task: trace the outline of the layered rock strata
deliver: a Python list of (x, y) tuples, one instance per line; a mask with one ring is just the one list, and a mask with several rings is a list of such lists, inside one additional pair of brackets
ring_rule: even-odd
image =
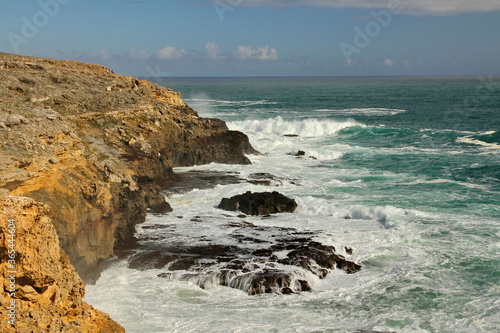
[(85, 292), (83, 282), (69, 261), (68, 257), (59, 245), (59, 240), (50, 216), (50, 212), (48, 207), (29, 198), (6, 195), (0, 195), (0, 256), (0, 269), (4, 276), (2, 280), (3, 291), (0, 295), (0, 323), (2, 332), (90, 332), (115, 333), (124, 332), (124, 329), (105, 314), (82, 301)]
[[(146, 81), (114, 74), (108, 69), (97, 65), (20, 56), (0, 53), (0, 179), (0, 191), (18, 197), (28, 197), (47, 206), (50, 210), (48, 217), (56, 232), (61, 246), (82, 278), (88, 281), (95, 279), (99, 272), (97, 264), (112, 256), (115, 250), (127, 246), (134, 233), (134, 225), (144, 220), (148, 208), (157, 213), (169, 212), (170, 207), (160, 192), (172, 176), (172, 167), (218, 162), (223, 163), (250, 163), (245, 154), (255, 153), (244, 134), (228, 130), (224, 122), (216, 119), (204, 119), (182, 101), (180, 94)], [(47, 241), (44, 246), (59, 249), (59, 244)]]

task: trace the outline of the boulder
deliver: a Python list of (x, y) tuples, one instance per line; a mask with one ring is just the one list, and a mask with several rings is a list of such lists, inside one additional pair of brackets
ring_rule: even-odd
[(275, 191), (271, 192), (259, 192), (253, 193), (249, 191), (244, 194), (234, 196), (230, 198), (223, 198), (219, 204), (218, 208), (230, 211), (236, 211), (238, 210), (245, 214), (252, 215), (266, 215), (287, 212), (294, 212), (298, 205), (294, 199), (291, 199)]

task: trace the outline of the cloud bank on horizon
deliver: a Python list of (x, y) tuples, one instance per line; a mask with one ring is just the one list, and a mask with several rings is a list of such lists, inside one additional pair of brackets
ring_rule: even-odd
[(343, 8), (354, 8), (367, 9), (386, 8), (392, 5), (401, 5), (403, 8), (403, 14), (414, 15), (452, 15), (464, 13), (476, 13), (496, 11), (500, 11), (500, 0), (477, 0), (473, 1), (469, 0), (231, 0), (224, 3), (235, 6), (250, 7), (306, 7)]
[(334, 75), (338, 76), (397, 75), (457, 75), (500, 74), (500, 23), (500, 0), (210, 0), (94, 0), (78, 1), (58, 0), (7, 1), (0, 7), (8, 13), (0, 23), (0, 51), (54, 58), (100, 63), (120, 73), (138, 76), (297, 76)]

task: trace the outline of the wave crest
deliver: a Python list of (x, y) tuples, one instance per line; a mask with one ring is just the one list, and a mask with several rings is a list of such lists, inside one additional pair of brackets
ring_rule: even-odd
[(235, 121), (228, 123), (228, 126), (232, 129), (241, 131), (245, 133), (262, 133), (280, 135), (297, 135), (303, 137), (331, 136), (336, 134), (343, 129), (354, 126), (366, 126), (351, 119), (343, 120), (343, 121), (328, 119), (317, 119), (313, 118), (309, 119), (293, 120), (284, 119), (279, 116), (274, 118), (253, 120)]
[(376, 108), (352, 108), (350, 109), (318, 109), (313, 111), (320, 112), (326, 112), (331, 115), (348, 116), (390, 116), (405, 112), (408, 110), (400, 109)]

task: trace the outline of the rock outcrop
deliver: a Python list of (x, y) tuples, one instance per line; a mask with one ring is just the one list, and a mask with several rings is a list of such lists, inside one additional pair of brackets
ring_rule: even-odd
[(249, 191), (243, 194), (234, 196), (230, 198), (223, 198), (219, 204), (218, 208), (230, 211), (236, 211), (238, 210), (245, 214), (254, 215), (266, 215), (287, 212), (294, 212), (298, 205), (294, 199), (291, 199), (275, 191), (271, 192), (267, 192), (253, 193)]
[(97, 65), (20, 56), (0, 53), (0, 188), (15, 196), (29, 197), (50, 208), (49, 218), (57, 233), (62, 248), (81, 277), (89, 282), (99, 275), (98, 263), (112, 256), (116, 249), (126, 247), (134, 233), (134, 225), (143, 221), (148, 208), (159, 214), (171, 210), (160, 192), (173, 176), (172, 167), (216, 162), (225, 163), (250, 163), (245, 154), (255, 153), (244, 134), (228, 130), (224, 122), (216, 119), (204, 119), (182, 101), (180, 94), (146, 81), (114, 74), (108, 69)]
[(0, 269), (5, 277), (2, 281), (3, 292), (0, 296), (0, 321), (3, 332), (104, 332), (115, 333), (124, 332), (124, 329), (105, 314), (82, 301), (84, 294), (84, 284), (69, 261), (68, 257), (60, 246), (58, 237), (50, 217), (50, 212), (48, 207), (29, 198), (6, 195), (0, 195), (0, 265)]
[(158, 242), (154, 248), (143, 247), (129, 258), (129, 267), (136, 269), (160, 269), (164, 268), (168, 270), (159, 274), (158, 277), (174, 280), (186, 280), (206, 289), (217, 284), (241, 290), (251, 295), (270, 293), (288, 294), (311, 291), (316, 280), (325, 278), (330, 272), (337, 269), (349, 274), (357, 273), (362, 267), (338, 253), (334, 246), (326, 245), (313, 240), (313, 235), (308, 232), (301, 232), (292, 228), (260, 227), (244, 222), (228, 225), (229, 228), (235, 228), (234, 232), (228, 234), (230, 238), (238, 239), (237, 245), (222, 244), (214, 242), (204, 243), (201, 238), (199, 246), (170, 245), (166, 242)]

